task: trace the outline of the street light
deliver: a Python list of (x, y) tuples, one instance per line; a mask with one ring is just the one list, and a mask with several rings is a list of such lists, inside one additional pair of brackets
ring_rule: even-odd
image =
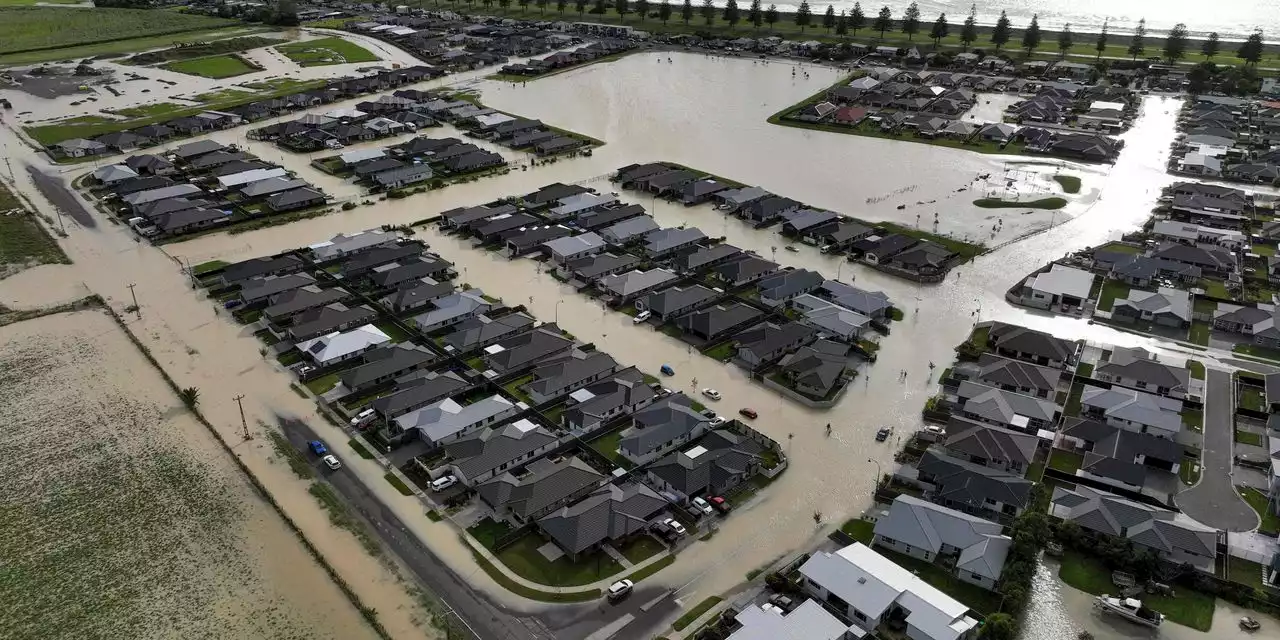
[(880, 464), (877, 460), (869, 457), (867, 460), (876, 465), (877, 473), (875, 478), (876, 482), (875, 486), (878, 489), (882, 476), (883, 476)]
[(561, 303), (565, 301), (562, 299), (556, 301), (554, 308), (554, 320), (558, 325), (558, 309)]

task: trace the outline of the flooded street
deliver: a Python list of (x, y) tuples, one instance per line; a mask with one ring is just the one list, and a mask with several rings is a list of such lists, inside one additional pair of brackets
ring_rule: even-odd
[[(289, 392), (287, 375), (258, 355), (259, 342), (190, 291), (176, 261), (236, 260), (271, 254), (381, 224), (407, 224), (453, 208), (531, 191), (550, 182), (584, 182), (605, 192), (614, 188), (601, 178), (625, 164), (665, 159), (772, 190), (782, 195), (866, 219), (929, 224), (938, 211), (940, 232), (995, 243), (1068, 219), (1050, 230), (1001, 248), (954, 271), (941, 286), (918, 286), (798, 245), (798, 253), (778, 251), (777, 260), (886, 292), (907, 315), (881, 342), (880, 360), (855, 382), (837, 407), (826, 411), (809, 410), (752, 384), (738, 367), (720, 364), (563, 286), (528, 260), (509, 261), (427, 228), (417, 235), (456, 265), (464, 280), (563, 328), (622, 361), (653, 372), (666, 362), (676, 369), (673, 388), (715, 387), (724, 395), (717, 409), (726, 414), (748, 405), (760, 413), (754, 425), (785, 446), (793, 464), (768, 490), (723, 521), (719, 533), (648, 581), (679, 588), (679, 598), (698, 598), (726, 591), (759, 566), (822, 539), (831, 527), (869, 507), (875, 476), (888, 471), (903, 436), (919, 426), (923, 401), (938, 390), (928, 364), (942, 371), (954, 358), (953, 348), (980, 318), (1012, 321), (1065, 336), (1152, 348), (1154, 341), (1076, 320), (1015, 309), (1003, 301), (1004, 290), (1044, 262), (1135, 228), (1146, 218), (1162, 186), (1173, 180), (1163, 172), (1179, 100), (1149, 96), (1115, 166), (1083, 166), (1036, 159), (1035, 165), (1082, 175), (1085, 190), (1065, 210), (1022, 217), (1016, 208), (997, 214), (971, 206), (976, 175), (1003, 172), (1006, 158), (930, 146), (768, 125), (764, 118), (837, 80), (838, 71), (807, 66), (793, 75), (791, 65), (691, 55), (638, 54), (527, 84), (479, 83), (486, 104), (607, 141), (591, 158), (575, 158), (294, 223), (235, 235), (214, 234), (157, 249), (134, 242), (120, 226), (102, 223), (95, 232), (76, 226), (63, 244), (77, 264), (54, 275), (65, 292), (81, 281), (119, 308), (129, 303), (126, 285), (135, 281), (143, 315), (133, 326), (180, 383), (200, 386), (212, 421), (231, 435), (240, 428), (232, 396), (243, 392), (250, 421), (271, 422), (276, 414), (299, 416), (321, 430), (313, 405)], [(415, 502), (387, 487), (371, 487), (450, 567), (499, 599), (512, 599), (483, 575), (448, 523), (430, 523)], [(756, 230), (704, 206), (689, 208), (641, 198), (662, 226), (688, 224), (769, 258), (785, 244), (774, 229)], [(405, 625), (413, 615), (405, 598), (388, 595), (387, 577), (343, 532), (320, 540), (324, 552), (355, 553), (340, 568), (369, 578), (355, 586), (399, 605), (378, 603), (379, 614)], [(283, 487), (283, 503), (323, 530), (323, 513), (257, 443), (244, 454), (247, 465)], [(1042, 609), (1037, 589), (1034, 640), (1066, 640), (1071, 619), (1081, 618), (1071, 594), (1058, 596), (1072, 614), (1055, 605)], [(355, 194), (353, 187), (306, 166), (309, 158), (253, 143), (266, 159), (277, 160), (335, 194)], [(5, 303), (39, 295), (34, 277), (0, 290)], [(895, 438), (878, 445), (872, 435), (884, 425), (895, 428)], [(375, 462), (354, 459), (347, 465), (380, 474)], [(988, 229), (1004, 215), (1004, 234), (992, 240)], [(18, 188), (31, 192), (27, 176), (18, 175)], [(241, 139), (243, 129), (213, 135)], [(518, 609), (539, 608), (517, 600)]]

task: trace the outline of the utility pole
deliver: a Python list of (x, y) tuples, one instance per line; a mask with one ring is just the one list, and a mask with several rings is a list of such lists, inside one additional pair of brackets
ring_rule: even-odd
[(253, 439), (247, 427), (247, 422), (243, 410), (242, 400), (245, 396), (241, 394), (232, 398), (237, 402), (242, 420), (243, 436), (244, 440), (247, 441)]
[(135, 288), (136, 284), (132, 283), (127, 286), (130, 290), (133, 302), (134, 310), (140, 319), (141, 314), (140, 311), (140, 307), (137, 302)]
[(196, 289), (197, 283), (195, 277), (188, 258), (184, 257), (186, 265), (186, 269), (188, 273), (191, 280), (192, 289)]

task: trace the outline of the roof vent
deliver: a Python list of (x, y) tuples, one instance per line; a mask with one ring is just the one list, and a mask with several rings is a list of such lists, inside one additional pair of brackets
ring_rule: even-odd
[(859, 577), (857, 581), (860, 584), (865, 584), (866, 582), (866, 578), (864, 577)]

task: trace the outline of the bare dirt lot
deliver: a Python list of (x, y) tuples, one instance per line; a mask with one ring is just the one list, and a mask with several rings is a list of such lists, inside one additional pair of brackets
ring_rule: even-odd
[(57, 314), (0, 328), (0, 494), (0, 638), (374, 638), (375, 634), (276, 513), (256, 492), (208, 432), (194, 419), (113, 321), (99, 310)]

